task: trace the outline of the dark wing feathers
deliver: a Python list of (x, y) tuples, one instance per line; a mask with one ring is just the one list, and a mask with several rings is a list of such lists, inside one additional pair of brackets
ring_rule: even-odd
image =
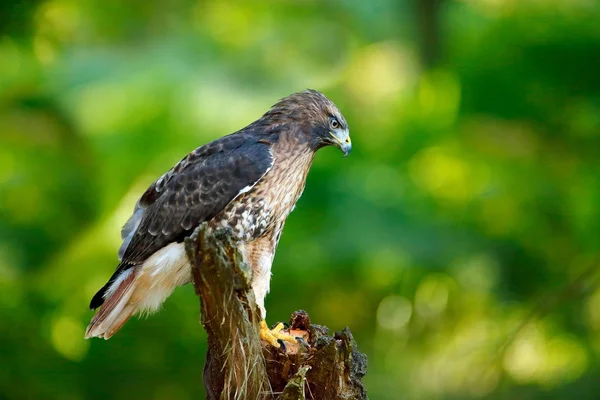
[(189, 155), (173, 169), (170, 175), (160, 185), (156, 185), (157, 195), (152, 204), (146, 206), (139, 225), (123, 255), (123, 262), (133, 264), (143, 263), (148, 257), (161, 248), (174, 241), (180, 241), (202, 222), (210, 220), (226, 207), (245, 187), (254, 185), (271, 167), (273, 159), (268, 146), (258, 142), (252, 137), (242, 137), (228, 136), (208, 145), (209, 149), (200, 148)]
[(240, 132), (217, 140), (199, 148), (189, 154), (148, 188), (137, 203), (133, 214), (122, 230), (123, 243), (119, 251), (120, 264), (110, 280), (93, 298), (90, 307), (97, 308), (103, 303), (103, 296), (110, 285), (121, 272), (133, 266), (141, 264), (151, 255), (169, 243), (181, 241), (193, 231), (200, 223), (210, 220), (226, 207), (243, 189), (255, 185), (271, 167), (274, 161), (268, 144), (259, 141), (260, 136)]

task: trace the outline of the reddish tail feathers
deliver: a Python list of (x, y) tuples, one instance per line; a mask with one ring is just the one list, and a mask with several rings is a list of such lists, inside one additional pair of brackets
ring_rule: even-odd
[(131, 298), (133, 291), (135, 278), (137, 274), (131, 269), (127, 276), (114, 282), (112, 286), (106, 291), (104, 302), (100, 309), (94, 316), (86, 330), (85, 338), (98, 337), (108, 339), (116, 333), (137, 310), (137, 305), (133, 302)]

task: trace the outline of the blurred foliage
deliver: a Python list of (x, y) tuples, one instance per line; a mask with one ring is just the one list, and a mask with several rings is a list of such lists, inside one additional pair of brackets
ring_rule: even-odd
[(270, 322), (287, 319), (292, 311), (304, 307), (314, 320), (337, 330), (349, 325), (370, 362), (366, 382), (371, 399), (596, 399), (600, 390), (600, 288), (595, 264), (600, 245), (600, 4), (593, 0), (533, 0), (391, 1), (148, 1), (84, 0), (10, 1), (0, 5), (0, 357), (0, 399), (187, 399), (203, 397), (201, 375), (207, 339), (198, 322), (198, 302), (190, 286), (177, 290), (161, 312), (144, 320), (133, 319), (111, 341), (83, 340), (84, 329), (92, 314), (86, 307), (91, 296), (110, 276), (116, 264), (120, 228), (143, 190), (191, 149), (249, 124), (279, 98), (310, 86), (323, 91), (339, 105), (350, 124), (355, 151), (345, 160), (333, 149), (323, 150), (315, 161), (304, 196), (289, 219), (275, 260), (271, 294), (266, 298)]

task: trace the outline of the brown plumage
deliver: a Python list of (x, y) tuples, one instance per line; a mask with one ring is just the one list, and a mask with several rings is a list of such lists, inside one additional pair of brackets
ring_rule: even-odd
[(351, 148), (347, 123), (335, 105), (322, 94), (312, 89), (283, 98), (258, 120), (237, 132), (200, 147), (189, 154), (168, 172), (150, 186), (137, 203), (132, 216), (122, 229), (123, 243), (119, 251), (120, 264), (108, 283), (95, 295), (90, 304), (91, 309), (101, 307), (88, 326), (85, 337), (111, 337), (134, 313), (155, 311), (175, 288), (191, 281), (191, 270), (183, 249), (183, 241), (200, 223), (207, 222), (211, 228), (230, 228), (246, 261), (254, 270), (252, 285), (263, 319), (265, 315), (264, 298), (268, 292), (273, 257), (285, 222), (303, 191), (307, 175), (317, 150), (328, 145), (336, 145), (347, 155)]

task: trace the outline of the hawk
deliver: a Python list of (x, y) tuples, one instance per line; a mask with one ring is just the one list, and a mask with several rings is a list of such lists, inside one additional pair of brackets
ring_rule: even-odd
[(100, 337), (107, 339), (114, 335), (133, 314), (155, 312), (175, 288), (192, 282), (191, 268), (184, 249), (184, 240), (203, 222), (213, 229), (230, 228), (245, 262), (253, 269), (251, 285), (261, 313), (260, 337), (278, 348), (278, 339), (294, 340), (281, 332), (281, 324), (270, 331), (266, 323), (265, 296), (269, 292), (272, 262), (286, 220), (304, 190), (308, 172), (318, 149), (330, 145), (337, 146), (346, 156), (351, 151), (351, 143), (347, 122), (332, 101), (318, 91), (307, 90), (284, 97), (260, 118), (243, 129), (202, 146), (191, 152), (149, 187), (137, 202), (132, 215), (123, 227), (121, 233), (123, 241), (118, 253), (119, 263), (113, 275), (91, 300), (90, 309), (99, 309), (86, 329), (85, 338)]

